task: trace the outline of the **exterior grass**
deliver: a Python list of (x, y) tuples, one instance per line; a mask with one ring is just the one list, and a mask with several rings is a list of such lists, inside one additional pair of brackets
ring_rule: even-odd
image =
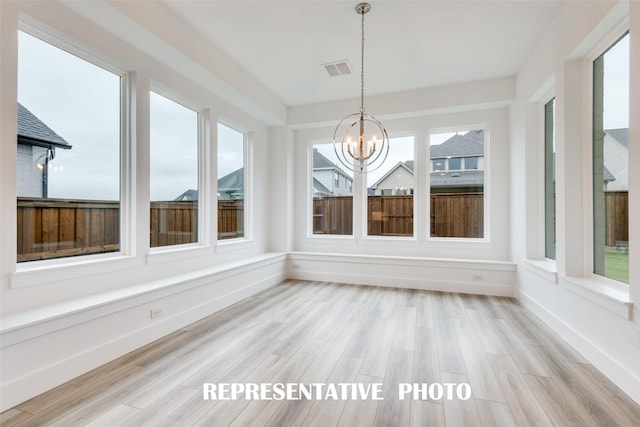
[(628, 284), (629, 282), (629, 254), (620, 252), (605, 252), (605, 276)]

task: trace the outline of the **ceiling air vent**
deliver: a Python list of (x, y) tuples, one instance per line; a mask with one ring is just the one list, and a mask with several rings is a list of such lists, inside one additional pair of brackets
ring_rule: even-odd
[(343, 60), (339, 61), (325, 64), (322, 65), (331, 77), (335, 77), (348, 74), (351, 74), (351, 69), (347, 60)]

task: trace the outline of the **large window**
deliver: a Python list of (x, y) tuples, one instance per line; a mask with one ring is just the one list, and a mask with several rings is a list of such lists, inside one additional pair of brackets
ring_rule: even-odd
[(315, 144), (312, 149), (312, 181), (313, 207), (312, 212), (313, 234), (353, 235), (353, 175), (339, 166), (340, 162), (336, 155), (332, 144)]
[(384, 165), (377, 170), (367, 174), (367, 186), (368, 236), (413, 236), (414, 232), (413, 222), (415, 177), (414, 166), (414, 137), (409, 137), (390, 139), (389, 153)]
[(198, 113), (152, 91), (150, 98), (150, 246), (153, 247), (192, 243), (197, 241), (198, 215)]
[(432, 168), (430, 172), (430, 237), (479, 238), (484, 238), (484, 175), (485, 131), (472, 129), (454, 133), (435, 133), (430, 135), (430, 157)]
[(245, 135), (241, 132), (219, 123), (218, 122), (217, 135), (217, 149), (218, 159), (217, 163), (218, 211), (218, 239), (222, 240), (227, 239), (240, 238), (245, 236), (245, 192), (246, 186), (245, 179), (246, 175), (245, 148)]
[(545, 223), (545, 258), (556, 260), (556, 178), (555, 157), (556, 153), (555, 136), (555, 98), (544, 104), (544, 172), (545, 192), (544, 205), (545, 213), (544, 217)]
[(629, 37), (627, 33), (595, 60), (593, 64), (593, 193), (593, 223), (594, 273), (625, 283), (629, 281), (628, 227), (629, 131)]
[(19, 35), (17, 168), (17, 258), (18, 262), (116, 251), (120, 250), (121, 128), (121, 76), (67, 52), (20, 30)]

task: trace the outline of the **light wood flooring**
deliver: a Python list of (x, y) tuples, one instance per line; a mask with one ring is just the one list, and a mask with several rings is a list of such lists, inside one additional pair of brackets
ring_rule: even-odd
[[(133, 352), (1, 414), (0, 423), (4, 426), (327, 426), (605, 426), (640, 427), (640, 407), (513, 299), (326, 283), (289, 281), (256, 295)], [(202, 399), (202, 383), (277, 383), (383, 383), (384, 400), (328, 400), (270, 401), (256, 400), (214, 401)], [(397, 383), (470, 383), (473, 398), (466, 400), (398, 400)]]

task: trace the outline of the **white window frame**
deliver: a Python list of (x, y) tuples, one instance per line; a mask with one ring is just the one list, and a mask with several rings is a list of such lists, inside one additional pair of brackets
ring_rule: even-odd
[[(373, 235), (368, 235), (368, 188), (366, 179), (362, 179), (363, 190), (362, 191), (363, 196), (362, 211), (362, 230), (361, 232), (365, 242), (368, 241), (373, 242), (383, 240), (388, 241), (417, 241), (418, 217), (418, 197), (415, 190), (418, 182), (417, 180), (419, 168), (417, 158), (419, 151), (417, 137), (415, 131), (406, 131), (404, 132), (393, 132), (393, 136), (389, 136), (389, 141), (394, 139), (409, 138), (413, 139), (413, 159), (414, 164), (412, 192), (408, 194), (413, 196), (413, 233), (409, 236), (395, 236)], [(393, 189), (389, 189), (391, 196), (393, 193)], [(395, 165), (390, 163), (390, 167)], [(356, 226), (354, 221), (354, 227)], [(354, 204), (355, 207), (355, 199)]]
[(594, 224), (593, 175), (593, 90), (594, 78), (593, 71), (594, 61), (610, 48), (629, 31), (629, 22), (626, 18), (598, 42), (583, 60), (583, 75), (587, 76), (585, 87), (586, 93), (584, 107), (586, 109), (584, 126), (583, 130), (588, 137), (588, 144), (583, 156), (584, 160), (583, 166), (584, 222), (583, 234), (584, 242), (584, 258), (583, 263), (584, 277), (592, 281), (598, 282), (606, 288), (629, 295), (630, 284), (626, 284), (594, 272), (594, 235), (593, 228)]
[(230, 239), (219, 239), (217, 226), (218, 216), (218, 197), (215, 197), (215, 204), (214, 209), (215, 215), (211, 215), (209, 222), (213, 224), (213, 237), (215, 241), (216, 252), (224, 252), (242, 249), (250, 244), (253, 240), (253, 214), (252, 210), (253, 202), (253, 132), (239, 125), (232, 120), (224, 118), (218, 117), (218, 120), (211, 125), (215, 127), (216, 142), (215, 147), (216, 169), (216, 174), (214, 188), (213, 193), (217, 194), (217, 160), (218, 156), (217, 153), (218, 142), (217, 126), (220, 124), (236, 131), (243, 135), (243, 157), (244, 179), (244, 196), (243, 203), (244, 207), (243, 218), (244, 225), (243, 236)]
[(135, 202), (134, 197), (135, 191), (132, 187), (134, 182), (133, 159), (135, 159), (135, 148), (132, 123), (134, 114), (136, 73), (116, 66), (116, 62), (81, 43), (67, 36), (48, 29), (37, 21), (23, 14), (18, 24), (18, 29), (51, 45), (120, 77), (120, 219), (119, 251), (115, 252), (29, 261), (16, 263), (15, 273), (10, 276), (10, 288), (16, 288), (53, 283), (57, 281), (86, 276), (121, 268), (130, 268), (136, 264), (135, 255)]
[[(210, 215), (208, 207), (209, 203), (209, 173), (208, 156), (210, 143), (207, 133), (209, 110), (198, 106), (198, 104), (158, 81), (152, 81), (149, 90), (149, 98), (153, 92), (195, 112), (197, 116), (197, 144), (198, 184), (197, 241), (193, 243), (171, 245), (155, 247), (149, 247), (149, 252), (147, 258), (147, 263), (163, 262), (174, 257), (161, 255), (161, 254), (184, 253), (184, 257), (193, 256), (194, 249), (210, 247), (210, 231), (211, 225), (209, 219)], [(152, 148), (149, 138), (149, 154)], [(151, 107), (149, 103), (149, 116), (151, 113)], [(151, 179), (149, 172), (149, 184)], [(151, 225), (149, 220), (149, 230)]]
[[(488, 123), (463, 125), (428, 130), (425, 153), (430, 164), (431, 164), (430, 150), (431, 144), (431, 136), (435, 134), (450, 133), (461, 133), (476, 130), (482, 130), (484, 137), (483, 162), (483, 167), (477, 169), (483, 171), (483, 237), (479, 238), (459, 237), (435, 237), (431, 236), (431, 214), (430, 209), (431, 183), (430, 179), (432, 170), (431, 168), (426, 177), (427, 182), (426, 189), (427, 198), (425, 223), (426, 227), (426, 236), (425, 238), (427, 242), (462, 242), (466, 243), (487, 242), (491, 242), (490, 217), (490, 188), (490, 162), (491, 128)], [(446, 165), (447, 169), (443, 171), (448, 172), (448, 158)]]

